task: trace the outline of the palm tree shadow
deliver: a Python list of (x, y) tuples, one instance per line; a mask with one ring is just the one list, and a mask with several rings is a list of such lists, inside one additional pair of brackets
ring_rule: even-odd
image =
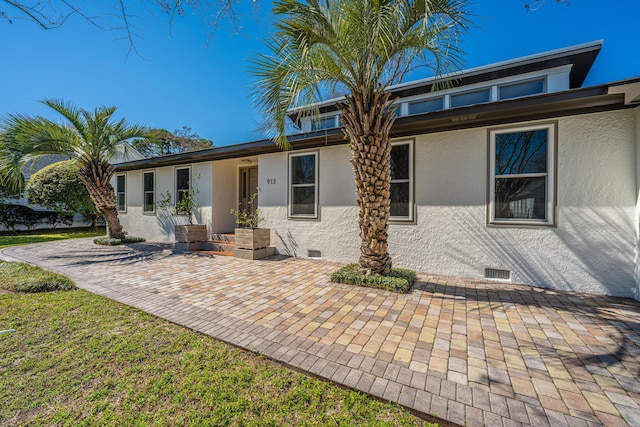
[[(518, 306), (540, 307), (543, 313), (561, 313), (560, 319), (553, 320), (553, 330), (559, 325), (573, 330), (578, 335), (589, 339), (594, 336), (581, 325), (593, 325), (597, 328), (606, 331), (609, 335), (605, 337), (596, 337), (600, 342), (596, 345), (589, 345), (581, 347), (572, 347), (573, 351), (565, 350), (567, 344), (563, 338), (548, 337), (550, 345), (541, 343), (518, 345), (519, 350), (524, 354), (528, 348), (535, 350), (545, 358), (549, 359), (558, 358), (568, 367), (583, 368), (593, 374), (612, 375), (606, 368), (616, 366), (623, 367), (635, 376), (636, 386), (630, 385), (636, 392), (640, 392), (640, 366), (637, 362), (640, 358), (640, 302), (629, 298), (625, 298), (551, 290), (523, 285), (518, 285), (489, 282), (481, 280), (465, 280), (464, 284), (447, 283), (447, 277), (432, 276), (436, 280), (417, 281), (412, 288), (411, 293), (425, 292), (432, 295), (433, 299), (449, 300), (460, 301), (472, 301), (482, 306), (501, 307), (492, 309), (491, 317), (496, 310), (509, 310)], [(515, 338), (515, 334), (501, 332), (501, 337)], [(607, 343), (615, 342), (616, 348), (608, 351)], [(624, 383), (625, 378), (615, 378)], [(480, 314), (480, 307), (473, 309)], [(575, 319), (575, 323), (570, 320), (565, 319)]]
[(52, 260), (67, 260), (66, 266), (81, 266), (101, 264), (132, 265), (138, 263), (148, 263), (174, 257), (201, 258), (213, 258), (216, 256), (208, 253), (188, 252), (180, 251), (175, 249), (173, 243), (152, 242), (154, 243), (144, 242), (122, 245), (108, 248), (102, 247), (93, 252), (67, 252), (63, 255), (54, 255), (46, 257)]

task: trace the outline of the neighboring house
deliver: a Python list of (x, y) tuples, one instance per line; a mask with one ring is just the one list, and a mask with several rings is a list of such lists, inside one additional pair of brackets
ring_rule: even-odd
[[(62, 155), (46, 155), (38, 158), (34, 161), (29, 163), (23, 168), (22, 173), (26, 184), (33, 174), (47, 166), (62, 161), (69, 160), (70, 157)], [(139, 160), (144, 159), (144, 156), (134, 149), (131, 145), (127, 144), (127, 148), (118, 152), (112, 159), (112, 163), (120, 163), (126, 161)], [(4, 202), (12, 204), (17, 204), (27, 206), (35, 210), (48, 210), (40, 206), (28, 203), (26, 190), (17, 198), (8, 198), (4, 199), (0, 198), (0, 202)], [(81, 215), (75, 214), (73, 223), (69, 227), (84, 227), (92, 225), (83, 219)], [(46, 228), (47, 224), (42, 224), (37, 228)], [(60, 225), (59, 227), (63, 228), (67, 227), (66, 225)], [(5, 230), (0, 224), (0, 231)]]
[[(393, 128), (391, 224), (389, 228), (390, 251), (395, 265), (429, 273), (504, 280), (552, 288), (640, 298), (637, 257), (639, 213), (640, 78), (582, 88), (583, 83), (603, 44), (595, 42), (458, 72), (447, 90), (432, 91), (433, 78), (400, 84), (390, 89), (398, 98), (398, 117)], [(173, 217), (155, 210), (154, 201), (167, 190), (174, 194), (194, 184), (193, 177), (199, 174), (199, 222), (206, 224), (211, 234), (232, 231), (235, 219), (229, 212), (258, 188), (258, 203), (279, 253), (302, 257), (319, 257), (330, 261), (351, 262), (358, 260), (360, 243), (354, 180), (349, 158), (350, 154), (333, 100), (320, 104), (321, 115), (312, 120), (291, 115), (303, 132), (291, 136), (292, 151), (282, 152), (268, 140), (119, 164), (117, 178), (122, 224), (129, 233), (156, 240), (173, 240)]]

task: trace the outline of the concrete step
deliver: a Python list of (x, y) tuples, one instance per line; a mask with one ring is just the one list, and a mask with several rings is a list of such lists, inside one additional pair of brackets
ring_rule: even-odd
[(234, 243), (235, 241), (235, 234), (233, 233), (215, 233), (211, 235), (211, 240), (216, 242), (229, 243)]

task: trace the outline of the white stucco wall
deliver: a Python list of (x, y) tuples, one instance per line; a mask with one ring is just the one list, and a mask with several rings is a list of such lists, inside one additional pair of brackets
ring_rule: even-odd
[(637, 196), (635, 222), (636, 230), (636, 254), (635, 277), (636, 284), (635, 293), (635, 299), (640, 300), (640, 107), (636, 107), (634, 110), (635, 116), (635, 127), (636, 149), (636, 194)]
[[(259, 178), (261, 191), (259, 195), (259, 205), (264, 218), (264, 226), (272, 228), (272, 242), (280, 253), (300, 257), (306, 257), (309, 251), (320, 251), (323, 258), (333, 260), (353, 260), (353, 254), (359, 250), (359, 241), (352, 236), (358, 236), (356, 201), (353, 180), (353, 174), (349, 161), (349, 152), (346, 146), (324, 148), (317, 150), (307, 150), (319, 154), (319, 173), (318, 194), (319, 198), (318, 219), (287, 219), (288, 177), (288, 153), (278, 153), (260, 156), (259, 161)], [(266, 184), (275, 181), (275, 184)]]
[(212, 225), (211, 229), (213, 233), (221, 233), (233, 231), (235, 227), (235, 216), (230, 213), (231, 207), (237, 207), (238, 191), (238, 167), (236, 158), (231, 160), (213, 161), (213, 179), (214, 183), (213, 190), (212, 221)]
[[(634, 278), (636, 237), (634, 232), (636, 221), (636, 113), (632, 109), (562, 118), (558, 120), (557, 227), (490, 227), (486, 226), (487, 172), (487, 128), (415, 136), (415, 176), (416, 224), (391, 224), (390, 229), (390, 251), (396, 265), (424, 272), (471, 277), (483, 277), (485, 267), (511, 270), (513, 282), (563, 289), (633, 297), (637, 288)], [(260, 156), (260, 207), (265, 217), (265, 224), (272, 229), (272, 241), (280, 253), (305, 257), (310, 250), (319, 251), (324, 259), (345, 262), (356, 261), (360, 251), (354, 188), (348, 146), (319, 148), (319, 218), (315, 220), (287, 220), (287, 152)], [(275, 180), (275, 184), (266, 185), (267, 180)]]
[[(196, 185), (200, 192), (196, 197), (197, 202), (201, 205), (196, 211), (195, 217), (198, 224), (206, 224), (210, 233), (212, 221), (212, 191), (213, 179), (212, 162), (203, 162), (190, 165), (174, 166), (143, 170), (126, 171), (126, 195), (127, 207), (126, 212), (119, 213), (119, 217), (125, 231), (132, 235), (143, 237), (148, 240), (159, 241), (174, 241), (174, 225), (179, 224), (188, 224), (186, 216), (173, 216), (165, 210), (158, 209), (152, 214), (143, 213), (142, 203), (143, 191), (142, 180), (144, 172), (155, 171), (155, 197), (157, 203), (167, 191), (171, 192), (173, 201), (175, 201), (175, 169), (190, 166), (191, 170), (192, 185)], [(115, 176), (111, 183), (115, 187)]]

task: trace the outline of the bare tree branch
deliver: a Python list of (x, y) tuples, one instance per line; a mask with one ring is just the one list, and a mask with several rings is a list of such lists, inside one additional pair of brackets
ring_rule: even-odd
[[(540, 9), (544, 4), (546, 0), (533, 0), (533, 3), (526, 3), (524, 6), (527, 12), (532, 11), (536, 11)], [(556, 3), (564, 3), (568, 6), (570, 4), (570, 0), (555, 0)]]
[[(0, 0), (0, 19), (12, 24), (14, 20), (23, 20), (31, 22), (46, 30), (51, 30), (61, 27), (69, 17), (75, 14), (99, 29), (120, 32), (124, 35), (119, 39), (128, 41), (129, 46), (127, 57), (133, 52), (141, 56), (137, 48), (137, 41), (139, 37), (133, 18), (141, 18), (130, 13), (128, 5), (132, 0), (117, 0), (113, 6), (114, 13), (102, 13), (92, 16), (84, 11), (94, 6), (106, 6), (100, 2), (92, 2), (81, 9), (79, 0)], [(234, 30), (238, 30), (237, 22), (239, 15), (235, 7), (240, 4), (243, 0), (136, 0), (143, 4), (147, 3), (154, 6), (147, 11), (153, 16), (153, 8), (158, 8), (160, 13), (169, 17), (168, 27), (170, 36), (172, 27), (177, 17), (195, 15), (207, 30), (205, 45), (209, 43), (218, 28), (226, 19)], [(257, 0), (244, 0), (251, 3), (256, 6)]]
[(45, 11), (46, 5), (40, 2), (30, 5), (22, 1), (2, 0), (2, 2), (18, 10), (18, 16), (12, 16), (8, 14), (3, 10), (0, 10), (0, 17), (6, 19), (12, 24), (12, 19), (25, 19), (35, 23), (44, 29), (52, 29), (59, 28), (73, 12), (65, 14), (60, 14), (56, 9), (52, 7), (50, 2), (47, 3), (51, 9), (51, 11)]
[(124, 25), (124, 30), (126, 33), (126, 37), (129, 42), (129, 49), (127, 53), (126, 58), (128, 58), (132, 50), (140, 56), (134, 42), (129, 21), (128, 15), (125, 8), (124, 1), (122, 0), (118, 0), (120, 5), (121, 15)]

